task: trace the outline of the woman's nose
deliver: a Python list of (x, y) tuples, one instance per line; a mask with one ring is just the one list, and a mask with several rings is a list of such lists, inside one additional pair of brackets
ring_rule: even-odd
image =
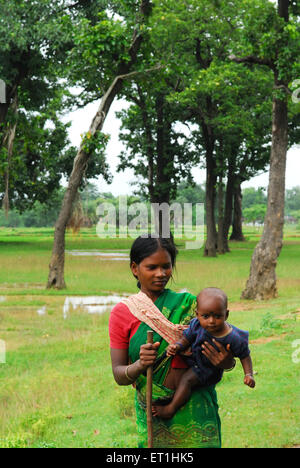
[(161, 268), (160, 267), (157, 271), (157, 276), (160, 277), (164, 277), (166, 276), (166, 272), (165, 269)]

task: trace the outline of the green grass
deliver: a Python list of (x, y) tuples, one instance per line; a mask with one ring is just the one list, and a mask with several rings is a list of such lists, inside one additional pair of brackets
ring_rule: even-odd
[[(0, 303), (0, 339), (6, 341), (6, 364), (0, 364), (0, 447), (137, 447), (133, 403), (134, 392), (131, 387), (119, 387), (113, 380), (110, 364), (108, 330), (108, 313), (101, 315), (90, 315), (79, 309), (72, 311), (65, 320), (62, 311), (66, 295), (102, 295), (113, 291), (119, 293), (136, 292), (136, 285), (126, 262), (106, 261), (96, 257), (73, 257), (66, 254), (66, 273), (67, 291), (47, 291), (45, 287), (53, 239), (53, 229), (36, 229), (24, 230), (0, 229), (0, 295), (7, 299)], [(278, 299), (257, 302), (240, 300), (240, 295), (248, 275), (252, 253), (260, 233), (250, 228), (246, 233), (247, 241), (243, 243), (231, 243), (232, 253), (212, 259), (203, 258), (202, 251), (185, 251), (183, 241), (178, 241), (180, 251), (172, 288), (176, 290), (187, 288), (194, 293), (204, 287), (214, 285), (221, 287), (228, 293), (230, 302), (230, 321), (237, 326), (250, 331), (251, 349), (257, 385), (253, 391), (244, 385), (241, 365), (226, 375), (217, 387), (222, 425), (223, 447), (289, 447), (300, 444), (299, 421), (299, 375), (300, 363), (293, 362), (294, 342), (299, 339), (300, 323), (300, 232), (290, 231), (285, 233), (284, 246), (277, 267), (279, 294)], [(85, 230), (76, 236), (67, 234), (67, 249), (89, 249), (130, 251), (131, 239), (98, 239), (93, 230)], [(46, 305), (46, 315), (38, 316), (37, 310)]]

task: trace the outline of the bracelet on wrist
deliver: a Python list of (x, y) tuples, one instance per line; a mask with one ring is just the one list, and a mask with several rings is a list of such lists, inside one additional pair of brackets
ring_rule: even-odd
[(128, 374), (128, 368), (131, 366), (129, 365), (128, 365), (125, 370), (125, 375), (127, 379), (131, 382), (134, 382), (135, 380), (136, 379), (132, 379)]

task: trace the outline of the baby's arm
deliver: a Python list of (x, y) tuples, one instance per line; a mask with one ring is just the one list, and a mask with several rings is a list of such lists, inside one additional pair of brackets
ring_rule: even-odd
[(171, 344), (167, 347), (166, 352), (167, 356), (173, 356), (180, 352), (185, 350), (186, 349), (190, 346), (190, 342), (183, 336), (177, 342), (173, 344)]
[(241, 359), (241, 361), (245, 375), (244, 380), (244, 384), (249, 386), (250, 388), (254, 388), (255, 386), (255, 381), (253, 376), (252, 361), (250, 355), (243, 359)]

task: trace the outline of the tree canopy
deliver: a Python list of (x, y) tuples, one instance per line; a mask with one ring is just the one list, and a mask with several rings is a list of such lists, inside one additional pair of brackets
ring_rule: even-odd
[[(0, 19), (0, 76), (5, 85), (5, 102), (0, 104), (0, 199), (5, 200), (6, 209), (10, 205), (22, 209), (31, 205), (37, 200), (44, 202), (53, 190), (58, 189), (62, 176), (70, 176), (72, 162), (76, 154), (75, 149), (71, 147), (68, 135), (68, 124), (62, 124), (62, 115), (72, 104), (74, 100), (66, 88), (69, 84), (66, 61), (75, 44), (76, 33), (84, 21), (92, 21), (98, 18), (99, 12), (107, 3), (99, 1), (89, 2), (84, 1), (74, 2), (58, 0), (54, 1), (20, 1), (16, 0), (9, 2), (1, 2)], [(87, 171), (87, 176), (94, 176), (102, 173), (108, 178), (108, 171), (103, 159), (103, 142), (95, 153), (95, 164)]]

